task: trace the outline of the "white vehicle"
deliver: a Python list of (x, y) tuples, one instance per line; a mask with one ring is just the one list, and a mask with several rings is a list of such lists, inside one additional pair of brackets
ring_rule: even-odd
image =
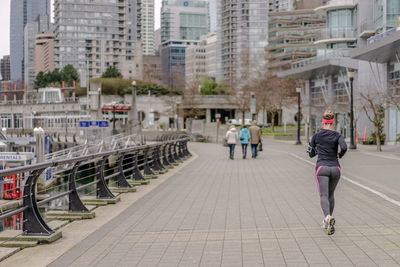
[[(242, 125), (242, 119), (229, 119), (227, 123), (229, 125)], [(250, 126), (252, 124), (252, 120), (250, 119), (245, 119), (245, 123), (243, 123), (247, 126)]]

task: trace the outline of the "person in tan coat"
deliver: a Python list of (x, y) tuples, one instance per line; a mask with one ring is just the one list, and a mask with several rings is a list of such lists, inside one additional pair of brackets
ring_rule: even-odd
[(261, 139), (261, 131), (260, 127), (257, 126), (257, 122), (255, 120), (252, 122), (252, 126), (249, 128), (250, 134), (250, 141), (252, 154), (252, 158), (256, 158), (257, 156), (257, 148), (259, 143)]

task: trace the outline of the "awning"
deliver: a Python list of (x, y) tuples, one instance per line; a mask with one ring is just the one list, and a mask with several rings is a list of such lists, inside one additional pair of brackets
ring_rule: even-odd
[(351, 55), (352, 58), (362, 60), (379, 63), (385, 63), (393, 61), (397, 61), (396, 53), (400, 56), (400, 31), (395, 31), (395, 32), (387, 36), (365, 46), (365, 47), (357, 49)]

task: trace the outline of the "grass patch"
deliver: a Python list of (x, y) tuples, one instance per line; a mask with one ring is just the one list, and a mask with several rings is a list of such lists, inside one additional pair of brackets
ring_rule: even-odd
[[(285, 133), (284, 130), (284, 126), (275, 126), (274, 128), (274, 132), (272, 132), (272, 128), (271, 127), (263, 128), (262, 130), (262, 134), (266, 136), (291, 136), (295, 135), (294, 131), (297, 131), (297, 126), (286, 126), (286, 131), (291, 131)], [(303, 127), (300, 128), (303, 129)]]

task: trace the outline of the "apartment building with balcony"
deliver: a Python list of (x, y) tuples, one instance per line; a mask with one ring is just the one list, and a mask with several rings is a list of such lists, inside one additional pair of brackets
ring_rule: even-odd
[[(368, 36), (360, 26), (364, 22), (372, 17), (372, 10), (375, 0), (332, 0), (313, 10), (318, 14), (326, 16), (326, 28), (321, 30), (314, 43), (317, 48), (315, 57), (291, 63), (291, 69), (277, 73), (281, 77), (287, 77), (305, 81), (305, 87), (302, 92), (303, 102), (303, 112), (309, 136), (320, 127), (324, 108), (330, 108), (335, 111), (337, 128), (345, 137), (349, 137), (350, 87), (350, 82), (347, 72), (351, 69), (357, 70), (354, 80), (354, 93), (355, 99), (359, 97), (360, 92), (365, 91), (376, 90), (375, 85), (381, 74), (382, 66), (372, 66), (366, 62), (360, 61), (350, 57), (351, 53), (358, 47), (366, 45)], [(368, 135), (373, 131), (373, 127), (359, 107), (356, 100), (357, 122), (356, 127), (360, 136), (364, 135), (362, 131), (367, 130)]]
[(155, 48), (154, 37), (155, 33), (154, 28), (154, 21), (155, 17), (154, 8), (154, 0), (142, 0), (142, 6), (141, 11), (142, 9), (141, 20), (141, 37), (143, 53), (144, 56), (151, 55), (155, 55)]
[(268, 41), (268, 45), (265, 49), (267, 53), (267, 65), (268, 73), (275, 74), (280, 71), (286, 70), (290, 68), (292, 63), (310, 57), (316, 56), (317, 52), (317, 46), (315, 43), (320, 30), (326, 27), (325, 22), (326, 21), (324, 16), (315, 13), (313, 9), (302, 9), (298, 10), (277, 12), (269, 12)]
[[(353, 52), (351, 56), (356, 59), (361, 60), (375, 67), (380, 66), (379, 82), (377, 86), (380, 91), (385, 93), (390, 97), (398, 100), (400, 97), (400, 11), (400, 2), (395, 0), (388, 0), (384, 1), (380, 0), (374, 2), (373, 8), (374, 12), (373, 21), (373, 27), (370, 22), (368, 30), (374, 34), (367, 39), (366, 44), (362, 47)], [(387, 105), (385, 112), (385, 127), (386, 141), (390, 143), (398, 143), (400, 136), (400, 111), (394, 105)]]
[(112, 66), (117, 68), (125, 78), (141, 79), (142, 75), (142, 60), (141, 29), (142, 22), (141, 17), (141, 0), (99, 0), (95, 1), (87, 0), (54, 0), (55, 34), (55, 67), (61, 69), (69, 64), (73, 65), (79, 72), (82, 80), (87, 80), (84, 78), (100, 77), (108, 67)]

